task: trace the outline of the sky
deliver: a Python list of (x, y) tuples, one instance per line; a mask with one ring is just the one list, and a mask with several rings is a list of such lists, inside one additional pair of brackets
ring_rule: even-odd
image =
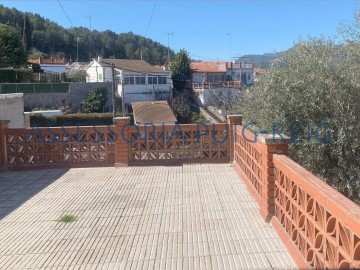
[(109, 29), (117, 33), (130, 32), (148, 37), (165, 45), (177, 51), (183, 48), (188, 51), (192, 58), (204, 60), (228, 60), (235, 57), (247, 54), (259, 54), (275, 52), (288, 49), (300, 38), (305, 39), (310, 36), (315, 37), (335, 38), (341, 22), (349, 23), (353, 21), (354, 12), (359, 9), (360, 1), (346, 0), (210, 0), (199, 0), (195, 1), (185, 0), (135, 0), (129, 1), (119, 0), (1, 0), (0, 3), (7, 7), (14, 7), (19, 10), (37, 13), (67, 28), (83, 26), (90, 28), (90, 15), (92, 28), (101, 31)]

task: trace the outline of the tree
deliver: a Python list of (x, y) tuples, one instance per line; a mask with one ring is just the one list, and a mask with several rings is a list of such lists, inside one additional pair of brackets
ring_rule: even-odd
[(183, 48), (182, 50), (176, 54), (174, 61), (171, 64), (170, 68), (173, 73), (172, 76), (173, 83), (175, 91), (179, 92), (184, 90), (189, 82), (191, 82), (192, 78), (193, 70), (192, 70), (190, 65), (191, 61), (187, 51), (186, 52)]
[(22, 43), (21, 43), (17, 33), (14, 28), (4, 24), (0, 24), (0, 67), (10, 67), (8, 66), (17, 67), (22, 66), (26, 64), (27, 58), (25, 50)]
[(65, 73), (66, 75), (67, 80), (70, 82), (85, 82), (86, 80), (86, 70), (76, 69), (71, 69)]
[[(89, 61), (89, 56), (93, 57), (101, 54), (105, 59), (113, 56), (117, 58), (140, 59), (140, 54), (141, 48), (147, 52), (143, 54), (143, 59), (151, 64), (155, 64), (160, 65), (166, 63), (167, 47), (150, 39), (135, 34), (131, 32), (118, 34), (109, 30), (104, 31), (90, 30), (85, 27), (77, 27), (68, 29), (64, 28), (57, 24), (36, 14), (20, 12), (14, 8), (7, 8), (0, 4), (0, 23), (7, 24), (19, 30), (19, 34), (21, 34), (21, 41), (26, 44), (27, 50), (32, 49), (42, 52), (52, 57), (58, 52), (64, 53), (67, 58), (75, 59), (77, 54), (77, 37), (79, 37), (79, 61)], [(171, 57), (174, 57), (174, 52), (170, 49)], [(125, 46), (128, 45), (126, 51)]]
[(32, 36), (31, 27), (29, 19), (30, 18), (26, 15), (24, 15), (24, 24), (23, 28), (22, 39), (23, 45), (26, 50), (26, 51), (30, 51), (30, 50), (32, 46)]
[[(349, 43), (335, 44), (331, 41), (313, 38), (305, 41), (300, 41), (289, 51), (276, 61), (270, 71), (269, 76), (264, 78), (256, 84), (245, 94), (244, 99), (239, 105), (239, 111), (245, 115), (246, 121), (254, 121), (259, 128), (272, 131), (274, 127), (278, 131), (283, 128), (282, 132), (291, 137), (293, 141), (290, 147), (290, 154), (292, 158), (305, 167), (319, 176), (341, 192), (355, 201), (360, 202), (360, 183), (359, 179), (360, 171), (360, 141), (358, 133), (360, 129), (360, 112), (358, 108), (360, 101), (360, 82), (357, 74), (360, 69), (360, 63), (357, 56), (360, 50), (359, 44)], [(331, 134), (331, 138), (327, 135)]]
[(87, 98), (81, 103), (82, 107), (82, 111), (85, 113), (103, 112), (106, 104), (107, 98), (107, 89), (105, 88), (101, 88), (99, 89), (90, 91), (90, 92)]

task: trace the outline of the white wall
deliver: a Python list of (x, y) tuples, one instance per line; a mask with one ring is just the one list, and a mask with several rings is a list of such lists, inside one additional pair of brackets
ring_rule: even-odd
[(195, 90), (195, 91), (202, 106), (208, 106), (215, 105), (222, 99), (225, 101), (233, 101), (237, 95), (241, 92), (241, 90), (236, 88), (218, 88), (214, 89), (199, 89)]
[(9, 127), (12, 128), (24, 128), (24, 102), (23, 93), (19, 93), (15, 94), (1, 94), (0, 97), (0, 120), (10, 120)]
[(97, 61), (93, 61), (86, 70), (87, 73), (86, 82), (110, 82), (112, 81), (112, 77), (111, 68), (109, 67), (102, 67)]

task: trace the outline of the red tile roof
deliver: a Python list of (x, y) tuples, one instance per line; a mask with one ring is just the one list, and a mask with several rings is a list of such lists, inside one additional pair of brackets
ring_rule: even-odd
[(192, 62), (191, 64), (191, 68), (196, 72), (201, 73), (223, 73), (227, 72), (227, 62)]
[(156, 101), (154, 102), (148, 101), (146, 102), (132, 102), (131, 105), (132, 105), (135, 122), (138, 124), (151, 123), (164, 123), (162, 122), (168, 123), (170, 122), (174, 124), (177, 120), (170, 107), (167, 101)]

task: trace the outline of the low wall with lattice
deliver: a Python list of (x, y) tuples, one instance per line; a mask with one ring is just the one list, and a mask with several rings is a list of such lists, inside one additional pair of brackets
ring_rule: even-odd
[(206, 124), (202, 123), (187, 125), (170, 124), (156, 125), (149, 124), (137, 126), (131, 125), (129, 117), (119, 118), (114, 118), (114, 125), (104, 126), (56, 127), (39, 128), (35, 127), (26, 129), (22, 128), (13, 129), (8, 127), (8, 121), (0, 121), (0, 139), (1, 160), (0, 168), (12, 170), (64, 167), (107, 166), (148, 165), (154, 164), (163, 165), (170, 163), (199, 162), (203, 163), (212, 162), (224, 163), (229, 161), (229, 137), (227, 124)]
[(301, 269), (313, 268), (318, 269), (360, 269), (360, 207), (292, 160), (287, 155), (289, 141), (285, 138), (277, 137), (270, 135), (263, 136), (254, 134), (241, 125), (236, 127), (234, 157), (235, 169), (245, 183), (260, 206), (260, 213), (264, 219), (271, 222), (291, 254)]

